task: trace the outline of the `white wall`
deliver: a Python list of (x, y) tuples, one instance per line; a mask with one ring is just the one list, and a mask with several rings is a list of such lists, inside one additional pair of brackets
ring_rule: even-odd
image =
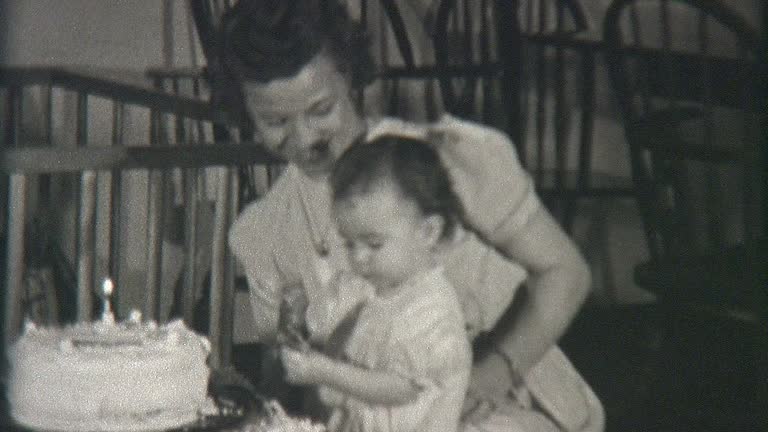
[(1, 22), (5, 33), (5, 47), (0, 55), (0, 62), (7, 65), (67, 65), (115, 69), (142, 72), (147, 68), (173, 62), (180, 65), (189, 65), (194, 54), (190, 48), (185, 1), (181, 0), (133, 0), (127, 1), (107, 0), (5, 0)]

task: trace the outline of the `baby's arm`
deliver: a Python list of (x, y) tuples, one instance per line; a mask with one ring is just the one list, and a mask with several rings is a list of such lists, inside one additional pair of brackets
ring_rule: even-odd
[(327, 295), (317, 297), (309, 304), (306, 314), (311, 340), (316, 345), (326, 348), (338, 341), (331, 340), (341, 324), (351, 315), (356, 316), (355, 312), (359, 310), (360, 305), (373, 295), (373, 288), (361, 278), (344, 272), (337, 272), (329, 280), (326, 287)]
[(377, 371), (365, 369), (351, 364), (335, 360), (314, 351), (302, 352), (287, 348), (282, 348), (282, 357), (286, 372), (288, 381), (295, 384), (326, 385), (370, 404), (393, 405), (399, 405), (412, 402), (417, 396), (421, 388), (412, 381), (400, 375), (384, 371)]

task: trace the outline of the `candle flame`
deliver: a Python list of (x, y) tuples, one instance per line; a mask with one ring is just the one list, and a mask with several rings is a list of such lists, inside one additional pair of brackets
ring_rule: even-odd
[(112, 278), (106, 278), (103, 283), (102, 290), (103, 294), (106, 296), (111, 296), (111, 293), (112, 295), (114, 289), (114, 285), (111, 279)]

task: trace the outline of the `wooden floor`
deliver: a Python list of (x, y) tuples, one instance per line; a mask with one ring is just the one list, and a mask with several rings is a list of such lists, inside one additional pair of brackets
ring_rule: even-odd
[(676, 322), (676, 336), (664, 336), (657, 311), (651, 306), (614, 309), (585, 308), (562, 341), (561, 345), (594, 388), (605, 405), (608, 422), (607, 432), (632, 431), (706, 432), (723, 431), (768, 431), (767, 369), (766, 359), (768, 352), (764, 330), (761, 335), (751, 326), (710, 317), (690, 314)]

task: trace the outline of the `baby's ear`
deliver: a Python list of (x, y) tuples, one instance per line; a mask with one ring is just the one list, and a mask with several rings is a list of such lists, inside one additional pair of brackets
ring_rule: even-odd
[(436, 245), (439, 241), (441, 239), (445, 224), (445, 220), (441, 215), (433, 214), (426, 217), (423, 224), (424, 236), (425, 242), (430, 246)]

